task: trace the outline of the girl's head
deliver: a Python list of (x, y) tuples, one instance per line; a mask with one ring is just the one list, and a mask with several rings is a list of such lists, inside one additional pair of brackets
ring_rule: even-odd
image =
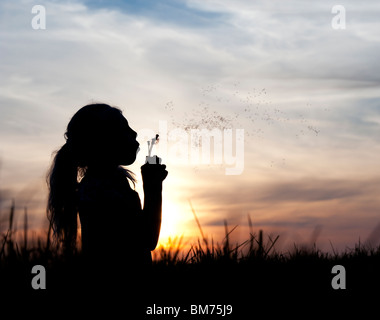
[[(66, 142), (56, 154), (48, 176), (49, 193), (48, 208), (48, 216), (57, 237), (65, 241), (66, 245), (71, 246), (75, 243), (77, 223), (77, 197), (78, 173), (84, 174), (89, 167), (101, 170), (122, 165), (130, 165), (135, 161), (139, 146), (136, 140), (137, 133), (130, 128), (120, 109), (104, 104), (93, 104), (82, 107), (72, 118), (69, 123), (65, 134)], [(134, 183), (134, 178), (127, 169), (125, 173), (127, 178)]]
[(96, 166), (100, 167), (110, 165), (131, 165), (135, 160), (139, 145), (136, 139), (137, 134), (129, 126), (128, 122), (122, 114), (120, 110), (105, 104), (88, 105), (80, 109), (72, 118), (69, 123), (65, 134), (66, 142), (69, 148), (75, 156), (79, 166), (82, 167)]

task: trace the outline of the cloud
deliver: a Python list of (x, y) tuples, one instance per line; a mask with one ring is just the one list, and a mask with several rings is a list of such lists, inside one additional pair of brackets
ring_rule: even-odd
[[(347, 3), (347, 29), (342, 32), (331, 29), (331, 7), (336, 4), (331, 1), (321, 1), (312, 5), (301, 1), (267, 3), (263, 1), (248, 2), (244, 1), (203, 1), (193, 0), (188, 2), (190, 6), (210, 12), (222, 12), (226, 14), (226, 24), (221, 42), (225, 49), (233, 52), (241, 57), (240, 61), (245, 64), (250, 59), (249, 69), (259, 76), (296, 79), (301, 78), (310, 80), (323, 79), (335, 79), (335, 83), (349, 80), (356, 83), (361, 81), (370, 82), (379, 82), (379, 74), (374, 72), (372, 66), (379, 64), (376, 53), (379, 41), (369, 40), (373, 37), (377, 37), (374, 31), (378, 22), (372, 18), (374, 12), (380, 12), (380, 5), (374, 1), (367, 1), (364, 7), (351, 2)], [(226, 47), (227, 42), (232, 45)]]
[(253, 208), (257, 208), (264, 205), (274, 205), (284, 203), (301, 203), (328, 202), (334, 200), (344, 201), (346, 199), (353, 201), (364, 198), (371, 197), (375, 197), (380, 191), (380, 178), (368, 180), (340, 180), (324, 178), (303, 178), (302, 180), (294, 181), (264, 182), (265, 183), (252, 182), (250, 187), (246, 186), (238, 190), (231, 190), (216, 182), (213, 189), (207, 192), (192, 190), (191, 193), (195, 199), (212, 203), (218, 203), (218, 208), (232, 207), (241, 205), (246, 210), (250, 208), (245, 206), (246, 205), (252, 204)]
[[(311, 202), (326, 201), (349, 198), (351, 199), (360, 196), (367, 191), (368, 188), (373, 187), (368, 185), (368, 182), (355, 181), (333, 180), (326, 179), (322, 180), (314, 179), (306, 179), (302, 181), (294, 181), (277, 184), (266, 188), (260, 192), (263, 195), (258, 199), (261, 201), (274, 203), (279, 202)], [(380, 185), (380, 181), (376, 182)]]

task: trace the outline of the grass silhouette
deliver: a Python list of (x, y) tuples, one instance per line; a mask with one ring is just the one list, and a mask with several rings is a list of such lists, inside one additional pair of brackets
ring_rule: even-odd
[[(331, 301), (361, 295), (366, 292), (370, 292), (380, 284), (380, 247), (374, 247), (357, 243), (353, 249), (347, 249), (343, 252), (323, 252), (315, 246), (310, 248), (294, 245), (294, 249), (284, 253), (276, 250), (275, 245), (280, 236), (273, 237), (264, 234), (263, 230), (254, 231), (249, 217), (250, 235), (248, 239), (238, 244), (232, 244), (230, 236), (236, 227), (230, 229), (225, 220), (225, 236), (221, 244), (208, 240), (202, 231), (202, 238), (184, 249), (182, 237), (171, 239), (167, 247), (160, 246), (154, 252), (153, 264), (144, 282), (139, 282), (139, 286), (145, 287), (140, 296), (144, 304), (166, 302), (183, 304), (187, 301), (194, 303), (227, 302), (239, 307), (241, 312), (248, 312), (253, 300), (257, 304), (284, 300), (299, 303), (300, 299), (311, 301), (322, 298)], [(82, 265), (82, 252), (78, 249), (69, 257), (65, 255), (60, 244), (53, 241), (51, 227), (47, 229), (45, 238), (39, 237), (37, 241), (31, 242), (28, 233), (28, 215), (26, 207), (24, 211), (24, 227), (17, 231), (14, 226), (15, 206), (13, 201), (7, 221), (8, 227), (0, 235), (0, 284), (1, 292), (22, 291), (33, 292), (31, 285), (31, 268), (36, 264), (45, 266), (48, 278), (46, 291), (60, 291), (61, 287), (75, 289), (82, 275), (87, 273), (86, 266)], [(331, 286), (331, 281), (334, 276), (331, 272), (333, 265), (343, 265), (347, 272), (347, 290), (334, 290)], [(193, 208), (194, 215), (201, 232), (201, 226)], [(97, 279), (100, 271), (91, 275)], [(166, 289), (164, 295), (158, 294), (162, 289)], [(17, 238), (22, 240), (16, 241), (16, 233), (20, 233)]]

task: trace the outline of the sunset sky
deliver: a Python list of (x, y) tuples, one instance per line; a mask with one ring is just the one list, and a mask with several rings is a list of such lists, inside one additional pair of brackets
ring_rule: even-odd
[[(295, 243), (310, 245), (314, 240), (321, 249), (330, 250), (330, 244), (341, 250), (360, 241), (379, 244), (380, 235), (371, 233), (380, 222), (380, 18), (380, 3), (374, 0), (338, 2), (346, 11), (346, 29), (334, 29), (332, 25), (334, 1), (254, 1), (240, 0), (54, 1), (2, 0), (0, 4), (0, 168), (1, 221), (5, 223), (12, 199), (16, 201), (18, 227), (22, 228), (23, 207), (29, 207), (31, 229), (47, 227), (45, 208), (47, 192), (45, 177), (53, 152), (64, 143), (63, 135), (69, 119), (80, 107), (93, 102), (103, 102), (121, 108), (131, 127), (138, 132), (141, 150), (135, 164), (130, 167), (140, 180), (139, 171), (147, 153), (146, 141), (158, 132), (162, 138), (154, 152), (161, 156), (169, 171), (164, 187), (163, 219), (161, 243), (165, 243), (168, 237), (183, 236), (187, 242), (200, 236), (189, 203), (190, 199), (205, 233), (219, 242), (223, 239), (225, 219), (230, 228), (239, 225), (233, 233), (237, 242), (249, 238), (248, 214), (255, 232), (262, 228), (266, 234), (280, 234), (279, 249)], [(46, 8), (46, 29), (32, 29), (32, 7), (38, 3)], [(202, 128), (221, 136), (212, 147), (194, 139)], [(198, 152), (211, 153), (210, 161), (198, 159)], [(141, 180), (136, 188), (143, 199)]]

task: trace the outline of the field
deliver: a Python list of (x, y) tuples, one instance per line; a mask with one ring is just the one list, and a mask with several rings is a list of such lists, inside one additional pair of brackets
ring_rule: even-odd
[[(123, 300), (122, 305), (130, 311), (139, 315), (135, 319), (157, 319), (146, 314), (146, 310), (152, 305), (189, 307), (190, 304), (232, 305), (234, 309), (233, 315), (225, 318), (244, 319), (245, 315), (269, 308), (267, 312), (287, 312), (292, 305), (319, 306), (316, 311), (321, 311), (328, 306), (343, 307), (350, 301), (360, 302), (365, 296), (376, 297), (380, 279), (380, 247), (372, 248), (359, 243), (353, 248), (340, 253), (336, 252), (331, 253), (321, 252), (316, 246), (307, 249), (294, 245), (294, 249), (287, 252), (276, 252), (275, 245), (278, 237), (266, 236), (262, 229), (255, 232), (251, 226), (250, 237), (241, 244), (231, 244), (230, 236), (233, 231), (225, 222), (225, 237), (221, 243), (211, 242), (204, 237), (200, 224), (201, 238), (188, 249), (182, 249), (180, 238), (175, 238), (169, 246), (157, 248), (154, 252), (154, 260), (152, 268), (138, 270), (111, 265), (100, 261), (90, 265), (84, 263), (80, 249), (69, 255), (64, 254), (61, 247), (53, 241), (50, 227), (46, 232), (46, 236), (31, 244), (28, 235), (28, 219), (25, 211), (23, 230), (17, 231), (19, 241), (15, 241), (16, 231), (13, 227), (14, 205), (9, 214), (7, 230), (0, 235), (0, 279), (1, 295), (10, 297), (14, 292), (20, 297), (43, 297), (47, 302), (49, 297), (59, 294), (80, 299), (90, 295), (101, 300), (103, 305), (108, 301), (113, 302)], [(46, 290), (33, 290), (31, 280), (37, 275), (30, 272), (35, 265), (42, 265), (46, 270)], [(345, 273), (331, 273), (335, 265), (343, 265)], [(334, 283), (345, 288), (334, 290), (332, 283), (334, 276), (341, 278)], [(207, 319), (221, 315), (202, 315)]]

